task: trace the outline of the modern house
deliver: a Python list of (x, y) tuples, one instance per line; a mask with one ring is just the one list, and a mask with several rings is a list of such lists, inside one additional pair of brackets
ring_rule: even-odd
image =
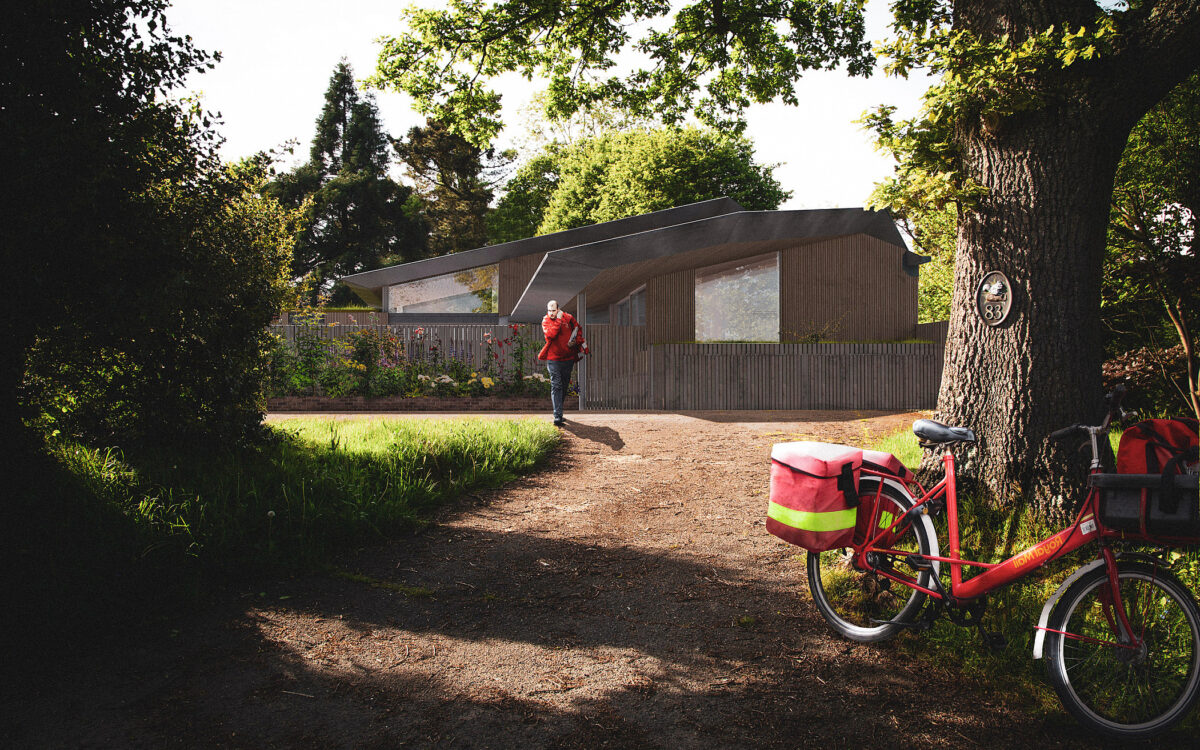
[[(942, 347), (911, 353), (898, 343), (882, 355), (869, 347), (916, 337), (918, 267), (927, 259), (909, 252), (889, 214), (855, 209), (747, 211), (731, 199), (724, 198), (356, 274), (343, 279), (361, 298), (385, 313), (389, 326), (538, 324), (551, 298), (582, 321), (598, 356), (587, 360), (588, 401), (623, 408), (900, 408), (927, 406), (936, 395)], [(882, 365), (896, 373), (896, 396), (874, 397), (871, 382)], [(915, 367), (922, 372), (910, 379), (917, 394), (905, 397), (899, 371)], [(829, 375), (813, 376), (826, 365), (846, 387), (837, 396)], [(894, 356), (886, 363), (855, 355)]]
[(540, 322), (547, 300), (554, 299), (586, 324), (645, 325), (650, 343), (716, 341), (785, 342), (809, 339), (814, 333), (829, 341), (884, 341), (912, 338), (917, 326), (917, 268), (925, 259), (908, 251), (888, 214), (854, 209), (745, 211), (734, 201), (724, 198), (361, 273), (342, 279), (368, 303), (386, 312), (388, 324)]

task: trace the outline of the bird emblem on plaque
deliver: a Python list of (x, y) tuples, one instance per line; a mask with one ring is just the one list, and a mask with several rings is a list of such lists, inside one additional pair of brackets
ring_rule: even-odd
[(1003, 273), (998, 271), (991, 271), (985, 275), (978, 288), (976, 295), (976, 302), (977, 312), (987, 325), (995, 327), (1003, 323), (1008, 317), (1012, 307), (1013, 296), (1011, 283)]

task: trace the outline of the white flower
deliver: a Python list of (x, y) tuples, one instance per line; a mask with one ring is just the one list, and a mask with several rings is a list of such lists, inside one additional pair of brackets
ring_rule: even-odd
[(437, 378), (437, 383), (448, 384), (456, 384), (456, 382), (447, 375), (442, 375)]
[(428, 381), (430, 379), (429, 376), (422, 374), (417, 375), (418, 380), (424, 381)]

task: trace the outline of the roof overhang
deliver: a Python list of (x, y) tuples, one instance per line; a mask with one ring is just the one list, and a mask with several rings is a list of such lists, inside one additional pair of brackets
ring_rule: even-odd
[(741, 256), (748, 256), (780, 247), (795, 241), (860, 234), (876, 237), (903, 250), (906, 270), (910, 263), (904, 242), (889, 214), (858, 209), (824, 209), (785, 211), (743, 211), (704, 218), (548, 252), (509, 317), (510, 322), (535, 323), (541, 320), (546, 300), (555, 299), (564, 304), (579, 294), (597, 275), (608, 269), (718, 246), (736, 246)]
[(534, 254), (543, 254), (568, 248), (587, 245), (622, 236), (634, 235), (652, 230), (742, 211), (742, 207), (730, 198), (720, 198), (564, 231), (397, 265), (346, 276), (340, 279), (366, 302), (377, 307), (382, 306), (382, 288), (398, 284), (448, 274), (497, 263), (503, 260)]

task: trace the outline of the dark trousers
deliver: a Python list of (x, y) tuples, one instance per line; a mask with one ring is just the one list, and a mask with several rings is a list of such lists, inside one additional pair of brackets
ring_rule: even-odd
[(558, 421), (563, 419), (563, 406), (575, 361), (561, 361), (551, 360), (546, 363), (551, 383), (551, 397), (554, 419)]

